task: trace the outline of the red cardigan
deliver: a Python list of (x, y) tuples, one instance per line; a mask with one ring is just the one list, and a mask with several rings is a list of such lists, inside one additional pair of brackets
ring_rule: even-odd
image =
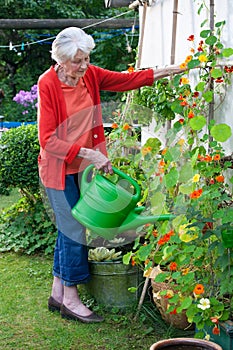
[[(63, 190), (65, 185), (65, 174), (66, 164), (70, 164), (77, 155), (82, 145), (77, 143), (71, 144), (66, 141), (67, 125), (66, 126), (67, 115), (65, 102), (60, 83), (53, 66), (39, 77), (38, 84), (38, 129), (40, 148), (40, 153), (38, 158), (39, 168), (39, 174), (42, 182), (45, 187), (53, 188), (59, 190)], [(84, 76), (84, 81), (93, 101), (95, 107), (93, 119), (94, 126), (92, 131), (94, 148), (99, 147), (101, 151), (107, 154), (106, 149), (100, 102), (100, 90), (104, 90), (121, 92), (136, 89), (142, 86), (150, 86), (154, 83), (153, 70), (151, 69), (130, 73), (125, 73), (115, 72), (100, 68), (96, 66), (90, 65), (87, 70)]]

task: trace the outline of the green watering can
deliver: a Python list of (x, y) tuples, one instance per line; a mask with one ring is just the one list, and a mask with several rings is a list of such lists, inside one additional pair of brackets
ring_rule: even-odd
[(119, 234), (129, 230), (134, 229), (147, 223), (153, 223), (157, 221), (162, 221), (174, 218), (174, 215), (166, 214), (155, 216), (145, 216), (139, 215), (146, 207), (137, 207), (141, 194), (140, 188), (137, 182), (117, 168), (113, 167), (114, 174), (116, 174), (118, 179), (116, 183), (104, 174), (97, 173), (92, 177), (91, 181), (88, 181), (90, 173), (95, 166), (91, 165), (84, 170), (82, 177), (80, 192), (80, 198), (76, 205), (72, 208), (72, 216), (83, 225), (100, 236), (108, 240), (112, 239)]

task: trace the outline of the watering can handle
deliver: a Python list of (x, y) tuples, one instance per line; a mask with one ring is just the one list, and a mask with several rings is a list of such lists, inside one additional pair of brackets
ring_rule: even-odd
[[(133, 196), (136, 202), (140, 200), (141, 191), (140, 187), (136, 181), (126, 174), (118, 169), (114, 167), (112, 167), (114, 173), (118, 175), (122, 178), (127, 180), (134, 188), (135, 189), (135, 193)], [(94, 167), (95, 166), (91, 164), (85, 169), (82, 176), (81, 187), (81, 194), (84, 193), (89, 183), (88, 180), (88, 176), (90, 172)]]

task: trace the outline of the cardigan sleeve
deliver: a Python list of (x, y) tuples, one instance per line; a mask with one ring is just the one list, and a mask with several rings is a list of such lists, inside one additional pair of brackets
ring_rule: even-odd
[(96, 66), (94, 66), (99, 85), (99, 89), (102, 90), (121, 92), (137, 89), (143, 86), (151, 86), (154, 82), (154, 74), (152, 69), (149, 69), (131, 73), (126, 72), (126, 73), (110, 71)]

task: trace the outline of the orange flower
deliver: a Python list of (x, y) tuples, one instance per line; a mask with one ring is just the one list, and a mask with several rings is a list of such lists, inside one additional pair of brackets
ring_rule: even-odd
[(190, 194), (190, 198), (192, 199), (196, 199), (200, 197), (202, 195), (203, 191), (202, 189), (199, 189), (194, 191)]
[(134, 266), (135, 266), (136, 263), (133, 257), (131, 259), (131, 265)]
[(219, 330), (218, 326), (214, 326), (213, 330), (212, 328), (212, 333), (215, 335), (219, 335), (220, 333), (220, 328)]
[(169, 269), (172, 271), (176, 271), (177, 269), (177, 263), (175, 262), (171, 262), (169, 266)]
[(171, 230), (166, 234), (169, 235), (170, 237), (175, 235), (174, 230)]
[(171, 236), (169, 235), (171, 234), (167, 234), (163, 235), (160, 239), (159, 238), (158, 245), (162, 245), (168, 242), (169, 241)]
[(214, 80), (216, 81), (214, 82), (219, 83), (221, 83), (225, 80), (222, 78), (218, 78)]
[(191, 61), (193, 56), (192, 55), (188, 55), (185, 60), (185, 62), (190, 62)]
[(116, 129), (118, 128), (118, 124), (117, 123), (113, 123), (111, 127), (111, 128)]
[(194, 117), (194, 114), (192, 110), (190, 110), (188, 114), (188, 118), (191, 119)]
[(147, 154), (151, 152), (152, 148), (150, 147), (143, 147), (141, 150), (142, 155), (145, 156)]
[(164, 148), (161, 153), (163, 155), (165, 155), (167, 151), (167, 148)]
[(165, 166), (165, 162), (162, 158), (162, 160), (160, 160), (159, 165), (161, 167)]
[(152, 232), (152, 234), (154, 237), (158, 237), (158, 232), (155, 228)]
[(204, 286), (201, 284), (197, 284), (195, 287), (193, 292), (195, 293), (193, 294), (199, 295), (204, 293)]
[(123, 130), (127, 130), (131, 128), (129, 124), (127, 123), (126, 122), (123, 126)]
[(221, 157), (220, 154), (216, 154), (213, 158), (215, 161), (219, 161)]
[(208, 162), (212, 161), (212, 157), (210, 155), (206, 155), (203, 160), (207, 162)]
[(185, 119), (181, 118), (177, 121), (181, 124), (184, 124), (184, 120)]
[(189, 83), (189, 79), (185, 77), (183, 77), (180, 79), (180, 83), (184, 85), (188, 84)]
[(175, 309), (169, 313), (172, 315), (173, 313), (174, 315), (177, 314), (177, 310)]
[(133, 66), (131, 66), (127, 69), (128, 73), (131, 73), (135, 71), (133, 70), (135, 70)]
[(216, 181), (220, 183), (224, 182), (224, 176), (222, 175), (217, 176), (215, 177)]
[(217, 316), (213, 316), (215, 317), (210, 317), (211, 321), (216, 324), (218, 324), (219, 320), (219, 317)]
[(187, 100), (186, 102), (185, 100), (181, 102), (180, 105), (183, 106), (187, 106), (188, 105)]
[(194, 41), (194, 35), (190, 35), (187, 39), (189, 41)]
[(181, 68), (179, 69), (183, 69), (187, 68), (187, 66), (185, 62), (184, 62), (182, 63), (181, 63), (179, 67)]
[(193, 94), (193, 97), (196, 98), (199, 96), (199, 92), (197, 91), (196, 90)]

